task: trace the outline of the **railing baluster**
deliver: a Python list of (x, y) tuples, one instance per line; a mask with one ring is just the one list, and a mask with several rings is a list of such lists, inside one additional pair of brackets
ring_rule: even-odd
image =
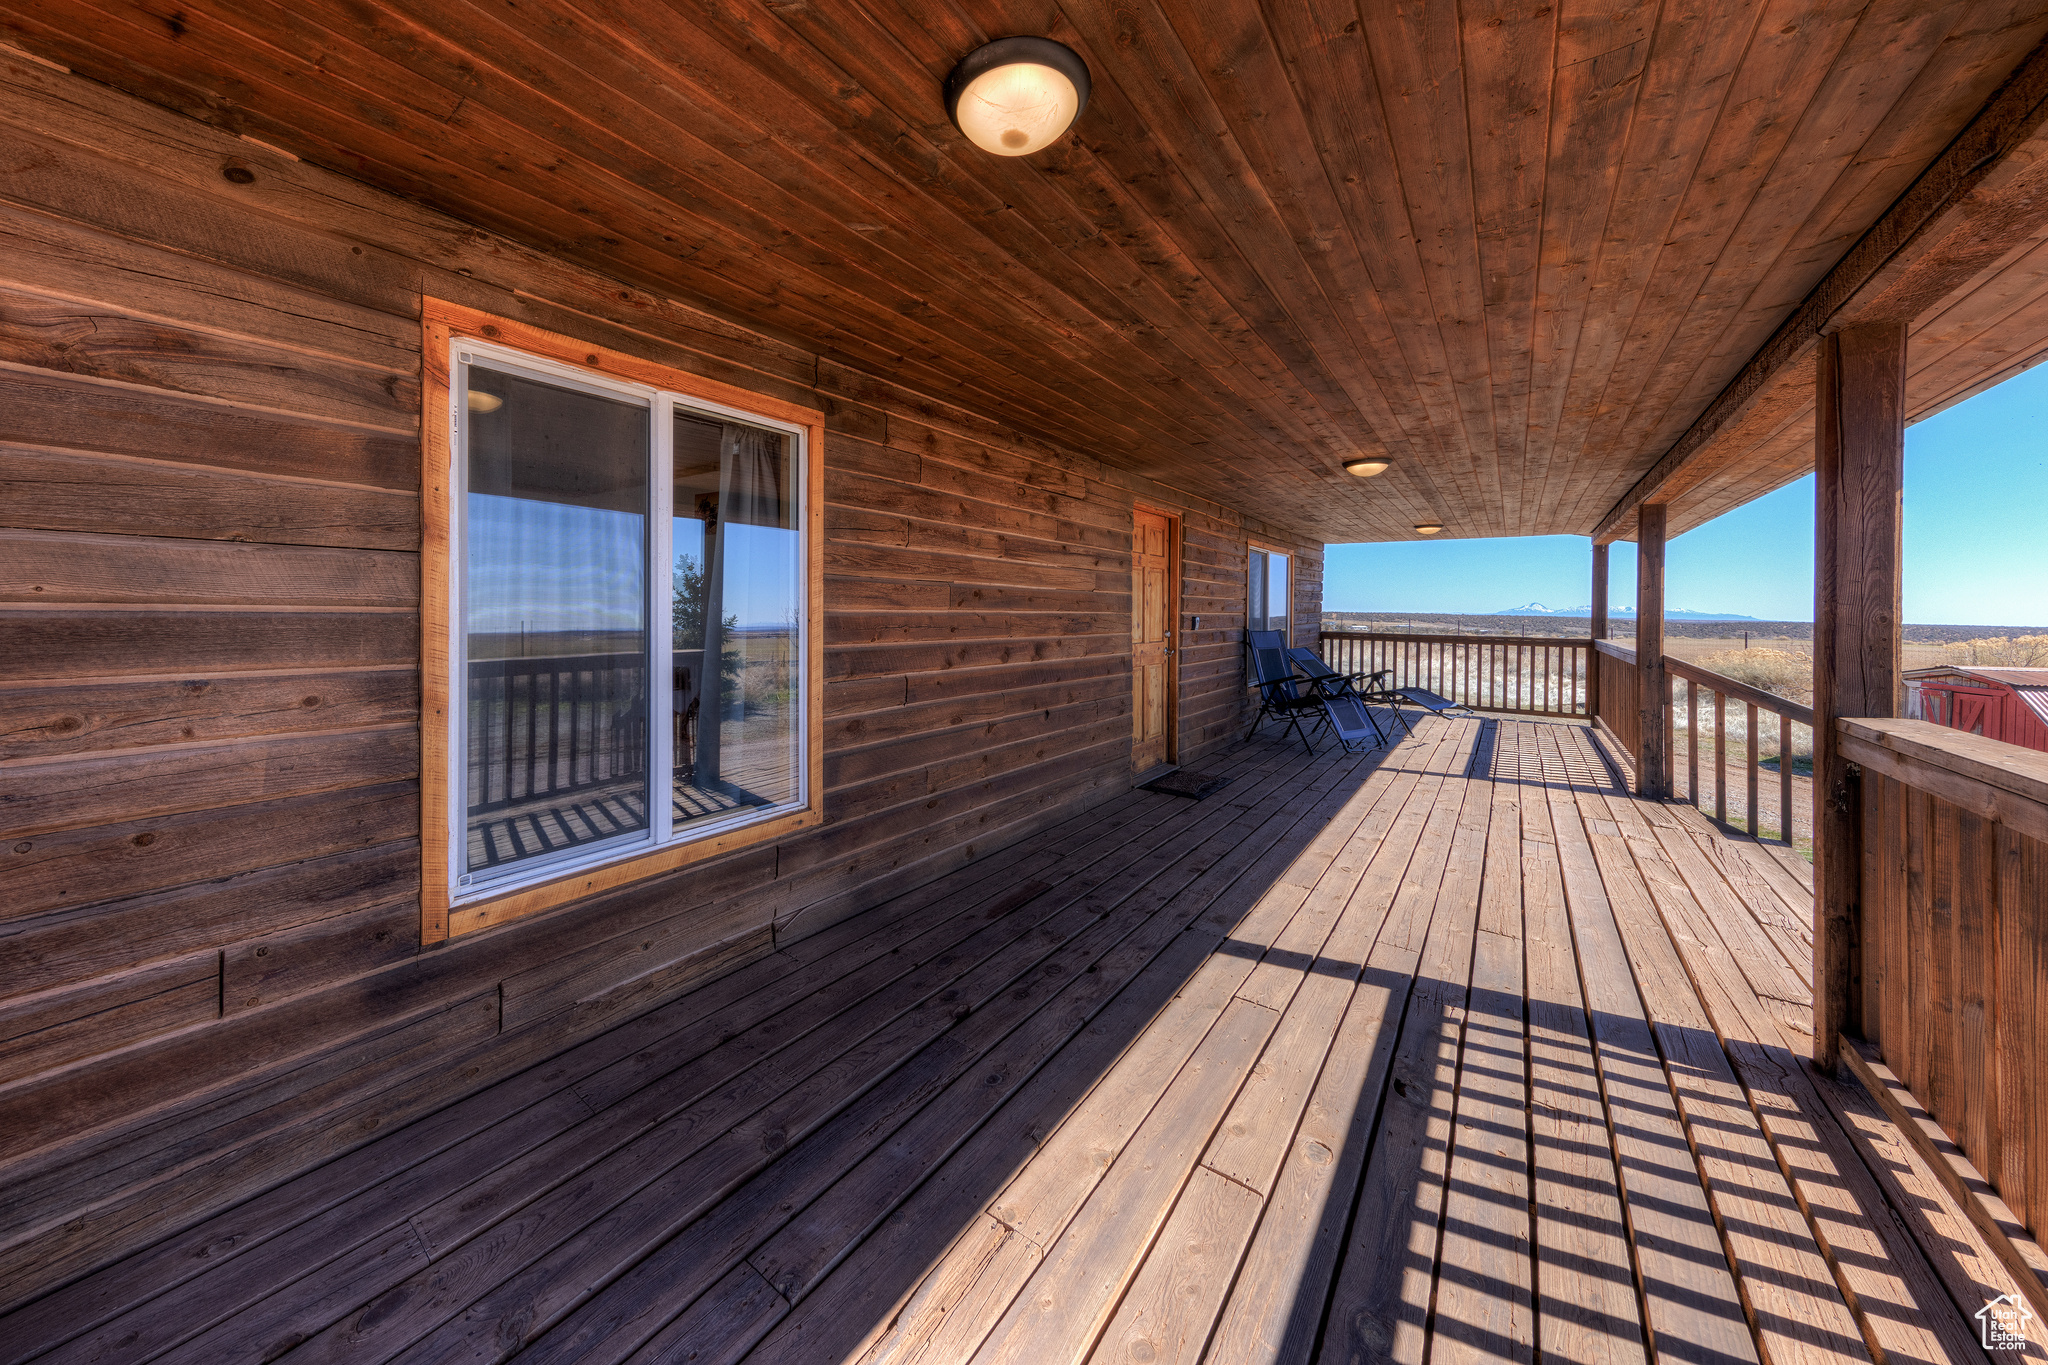
[(1715, 720), (1715, 779), (1716, 795), (1715, 818), (1722, 823), (1726, 823), (1726, 746), (1725, 719), (1725, 696), (1717, 690), (1713, 693)]
[(1686, 683), (1687, 690), (1688, 730), (1688, 797), (1697, 809), (1702, 807), (1698, 748), (1699, 740), (1699, 713), (1700, 689), (1697, 683), (1688, 679)]
[(559, 758), (560, 740), (562, 674), (558, 668), (550, 671), (549, 772), (550, 791), (559, 790), (565, 785), (561, 779)]
[(1780, 821), (1782, 839), (1789, 847), (1794, 845), (1793, 827), (1791, 730), (1792, 722), (1788, 715), (1779, 713), (1779, 753)]
[(582, 737), (582, 718), (584, 707), (584, 670), (580, 664), (571, 671), (570, 696), (570, 713), (568, 765), (569, 781), (572, 787), (579, 782), (581, 773), (580, 761), (583, 752)]
[(506, 676), (503, 766), (505, 787), (504, 800), (514, 800), (516, 707), (514, 701), (517, 678), (508, 668)]
[(1758, 750), (1758, 707), (1753, 703), (1748, 703), (1746, 714), (1747, 732), (1745, 742), (1745, 750), (1748, 770), (1747, 777), (1747, 830), (1753, 837), (1758, 836), (1759, 777), (1760, 765)]

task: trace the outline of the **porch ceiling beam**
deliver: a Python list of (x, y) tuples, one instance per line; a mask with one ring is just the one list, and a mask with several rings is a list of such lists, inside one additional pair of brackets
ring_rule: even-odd
[(1632, 536), (1638, 508), (1648, 501), (1670, 503), (1695, 482), (1709, 456), (1745, 432), (1755, 438), (1811, 401), (1811, 358), (1822, 336), (1845, 326), (1897, 321), (1909, 325), (2048, 226), (2048, 40), (2035, 48), (1965, 127), (1824, 277), (1682, 436), (1601, 519), (1592, 533), (1597, 544)]

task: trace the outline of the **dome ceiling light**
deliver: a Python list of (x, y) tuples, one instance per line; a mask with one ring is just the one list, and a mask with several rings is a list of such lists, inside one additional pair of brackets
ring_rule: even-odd
[(1345, 462), (1343, 467), (1348, 473), (1361, 478), (1374, 477), (1386, 471), (1391, 465), (1391, 461), (1380, 457), (1362, 457)]
[(1422, 535), (1433, 535), (1441, 532), (1443, 528), (1442, 524), (1428, 523), (1414, 525), (1413, 529), (1416, 533)]
[(1091, 89), (1088, 67), (1072, 49), (1043, 37), (1010, 37), (988, 43), (961, 60), (948, 77), (944, 89), (948, 113), (957, 128), (978, 147), (995, 155), (1024, 157), (1059, 139), (1084, 109)]

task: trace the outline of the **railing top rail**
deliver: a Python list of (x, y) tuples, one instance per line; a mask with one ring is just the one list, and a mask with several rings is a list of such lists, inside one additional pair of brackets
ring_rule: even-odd
[(1635, 650), (1617, 645), (1605, 639), (1592, 641), (1593, 648), (1600, 653), (1632, 665), (1638, 661)]
[(647, 655), (643, 653), (614, 652), (593, 654), (538, 656), (515, 656), (499, 659), (474, 659), (469, 664), (472, 674), (531, 671), (538, 672), (604, 669), (646, 665)]
[[(1836, 722), (1842, 734), (1907, 761), (1901, 780), (1915, 786), (1912, 768), (1937, 769), (2015, 799), (2028, 808), (2026, 824), (2048, 829), (2048, 755), (1923, 720), (1843, 717)], [(1981, 812), (1997, 817), (1998, 812), (1978, 802)]]
[(1741, 701), (1787, 716), (1796, 723), (1812, 726), (1815, 717), (1811, 708), (1725, 676), (1666, 655), (1664, 665), (1667, 672), (1705, 686)]
[(1583, 648), (1592, 642), (1588, 637), (1577, 637), (1439, 634), (1411, 634), (1325, 630), (1320, 633), (1322, 639), (1365, 639), (1402, 642), (1521, 644), (1557, 647)]

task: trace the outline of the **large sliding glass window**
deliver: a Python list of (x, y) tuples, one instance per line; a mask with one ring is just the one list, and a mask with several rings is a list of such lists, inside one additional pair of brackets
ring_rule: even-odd
[(806, 806), (806, 693), (805, 428), (476, 341), (451, 346), (451, 520), (449, 902), (453, 906), (626, 857), (696, 841)]
[(678, 827), (739, 809), (769, 807), (797, 800), (798, 722), (799, 542), (790, 436), (780, 432), (679, 410), (674, 415), (673, 527), (672, 556), (674, 807)]
[(1289, 644), (1290, 560), (1288, 554), (1254, 547), (1249, 548), (1248, 599), (1248, 630), (1278, 631)]
[(651, 401), (534, 377), (475, 359), (467, 368), (465, 553), (463, 591), (466, 809), (461, 884), (473, 885), (575, 852), (645, 838), (649, 825), (647, 561), (652, 443)]

